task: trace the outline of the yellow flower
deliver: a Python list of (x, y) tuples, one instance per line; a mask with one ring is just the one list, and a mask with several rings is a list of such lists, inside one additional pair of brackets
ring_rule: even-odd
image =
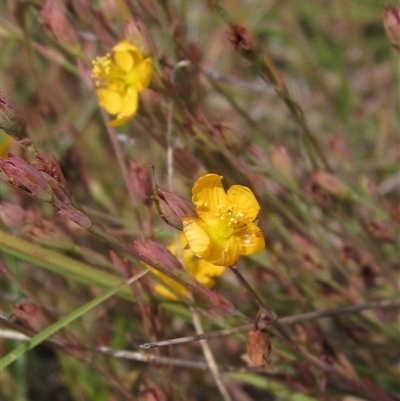
[(114, 55), (112, 60), (110, 53), (105, 56), (96, 58), (93, 62), (93, 77), (95, 81), (97, 89), (96, 90), (100, 104), (109, 114), (118, 116), (109, 124), (112, 126), (117, 126), (121, 125), (130, 119), (136, 114), (138, 107), (138, 93), (144, 90), (149, 84), (153, 69), (152, 58), (144, 58), (139, 49), (126, 40), (122, 40), (113, 49)]
[(195, 183), (192, 190), (192, 200), (196, 207), (197, 217), (183, 217), (183, 231), (189, 246), (195, 255), (215, 265), (224, 266), (230, 266), (236, 263), (240, 255), (247, 255), (255, 253), (265, 248), (265, 241), (261, 231), (254, 221), (260, 208), (255, 196), (249, 188), (239, 185), (232, 185), (226, 193), (221, 182), (223, 177), (216, 174), (206, 174), (198, 179)]
[[(226, 268), (222, 266), (216, 266), (209, 263), (202, 259), (197, 258), (189, 248), (185, 249), (186, 245), (186, 241), (182, 232), (179, 236), (180, 247), (179, 251), (182, 253), (183, 265), (186, 271), (190, 274), (198, 281), (206, 287), (211, 288), (215, 282), (213, 278), (222, 275)], [(166, 276), (155, 269), (151, 269), (152, 273), (158, 277), (163, 281), (171, 288), (184, 297), (186, 297), (188, 292), (186, 288), (172, 279)], [(156, 284), (154, 289), (159, 295), (172, 300), (178, 300), (175, 294), (167, 288), (161, 284)], [(174, 241), (167, 247), (172, 254), (178, 257), (177, 243)]]
[(4, 133), (4, 131), (0, 130), (0, 157), (4, 157), (8, 151), (10, 147), (14, 141), (12, 137)]

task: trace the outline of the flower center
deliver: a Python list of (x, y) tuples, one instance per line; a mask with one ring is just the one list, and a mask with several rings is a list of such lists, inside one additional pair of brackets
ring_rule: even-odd
[(240, 230), (245, 229), (246, 227), (246, 222), (242, 219), (246, 216), (237, 204), (233, 204), (225, 205), (221, 203), (218, 206), (217, 210), (215, 214), (216, 220), (216, 230), (219, 236), (223, 238), (228, 238), (234, 235), (239, 234)]
[(112, 61), (110, 53), (105, 56), (98, 57), (93, 61), (93, 65), (92, 76), (95, 80), (96, 87), (105, 87), (112, 83), (114, 83), (117, 81), (125, 81), (126, 73), (117, 65)]

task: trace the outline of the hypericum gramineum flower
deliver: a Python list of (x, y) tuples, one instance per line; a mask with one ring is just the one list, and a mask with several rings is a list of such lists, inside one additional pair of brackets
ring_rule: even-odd
[(6, 134), (2, 131), (0, 131), (0, 157), (4, 157), (7, 153), (14, 141), (12, 137)]
[(116, 119), (110, 122), (110, 126), (118, 126), (123, 124), (135, 116), (138, 108), (138, 93), (144, 90), (149, 84), (153, 69), (152, 58), (143, 58), (143, 55), (139, 49), (126, 40), (122, 40), (113, 49), (114, 54), (112, 59), (110, 53), (105, 56), (96, 58), (93, 62), (93, 76), (97, 87), (96, 91), (98, 96), (100, 105), (111, 115), (117, 115)]
[[(213, 277), (217, 277), (223, 274), (226, 268), (223, 266), (216, 266), (209, 263), (203, 259), (197, 258), (189, 248), (185, 249), (187, 242), (182, 232), (179, 236), (179, 245), (180, 247), (179, 252), (182, 256), (182, 263), (186, 271), (194, 277), (195, 279), (208, 288), (211, 288), (215, 283)], [(177, 293), (186, 298), (188, 292), (186, 288), (172, 279), (154, 269), (151, 269), (152, 273), (158, 277)], [(173, 300), (178, 300), (175, 294), (166, 287), (161, 284), (156, 284), (154, 290), (161, 296)], [(174, 256), (178, 256), (178, 250), (176, 242), (174, 240), (167, 248)]]
[(183, 217), (183, 231), (189, 246), (195, 255), (215, 265), (224, 266), (231, 266), (236, 263), (240, 255), (247, 255), (255, 253), (265, 248), (265, 241), (261, 231), (254, 221), (259, 211), (260, 207), (252, 191), (247, 187), (239, 185), (232, 185), (226, 193), (221, 182), (223, 177), (216, 174), (206, 174), (198, 179), (195, 183), (192, 190), (192, 200), (196, 207), (197, 217)]

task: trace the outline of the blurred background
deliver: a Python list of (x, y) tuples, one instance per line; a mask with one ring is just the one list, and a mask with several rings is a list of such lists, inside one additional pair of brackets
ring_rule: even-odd
[[(400, 175), (399, 170), (399, 73), (400, 11), (395, 2), (384, 3), (376, 0), (301, 1), (244, 0), (198, 1), (62, 0), (11, 0), (1, 3), (1, 66), (0, 89), (23, 113), (29, 135), (42, 156), (57, 158), (73, 198), (89, 217), (124, 244), (145, 237), (166, 245), (173, 241), (175, 230), (158, 217), (150, 200), (152, 167), (158, 186), (169, 189), (190, 202), (192, 185), (201, 174), (212, 173), (223, 175), (226, 190), (232, 184), (246, 185), (254, 192), (261, 206), (258, 221), (266, 239), (266, 250), (239, 260), (239, 270), (264, 302), (282, 317), (383, 300), (398, 300), (399, 276)], [(199, 342), (140, 351), (139, 344), (195, 334), (192, 309), (183, 303), (163, 299), (153, 290), (156, 281), (149, 275), (107, 299), (56, 334), (52, 339), (25, 353), (0, 373), (0, 399), (13, 401), (128, 400), (233, 400), (237, 401), (400, 400), (399, 368), (400, 356), (398, 307), (373, 309), (289, 325), (290, 339), (285, 341), (272, 329), (262, 335), (262, 351), (267, 356), (259, 367), (246, 352), (247, 332), (208, 340), (227, 396), (209, 371)], [(143, 270), (143, 264), (129, 260), (84, 229), (57, 215), (55, 207), (28, 197), (1, 183), (0, 234), (2, 357), (23, 344), (16, 333), (34, 334), (73, 312), (121, 280)], [(110, 129), (107, 114), (100, 108), (92, 76), (92, 60), (108, 53), (125, 37), (153, 60), (154, 72), (149, 88), (139, 94), (139, 111), (129, 123)], [(205, 332), (234, 328), (255, 320), (259, 308), (230, 270), (216, 280), (214, 291), (234, 305), (237, 315), (213, 313), (197, 306)], [(165, 358), (145, 361), (106, 355), (96, 348), (101, 346)], [(3, 158), (9, 152), (32, 162), (32, 156), (3, 133), (0, 139)], [(118, 154), (129, 175), (124, 176)]]

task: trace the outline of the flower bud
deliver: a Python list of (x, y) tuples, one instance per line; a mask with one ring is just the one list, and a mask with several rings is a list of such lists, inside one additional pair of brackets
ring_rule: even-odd
[(151, 204), (152, 190), (151, 180), (149, 170), (146, 166), (136, 161), (130, 161), (130, 176), (131, 184), (136, 194), (144, 205), (148, 206)]
[(272, 162), (275, 168), (279, 173), (286, 181), (296, 187), (297, 183), (296, 178), (294, 172), (294, 168), (293, 164), (286, 147), (282, 146), (272, 146), (270, 151), (271, 155)]
[(36, 243), (41, 244), (49, 248), (60, 249), (58, 250), (69, 251), (74, 248), (74, 243), (70, 237), (66, 234), (52, 222), (42, 219), (36, 219), (36, 220), (27, 225), (24, 230), (29, 238)]
[(2, 180), (12, 187), (25, 193), (37, 199), (47, 202), (52, 202), (54, 194), (49, 182), (37, 168), (29, 163), (15, 156), (11, 155), (9, 159), (0, 159), (0, 179)]
[(137, 253), (139, 258), (144, 261), (149, 261), (153, 267), (159, 267), (163, 274), (170, 275), (169, 272), (174, 272), (179, 271), (184, 269), (180, 263), (165, 246), (154, 241), (146, 239), (147, 240), (135, 240), (133, 245)]
[(27, 212), (18, 205), (2, 201), (0, 204), (0, 221), (7, 227), (12, 230), (21, 230), (25, 224), (27, 216)]
[(27, 300), (16, 302), (13, 306), (13, 313), (20, 324), (36, 332), (39, 332), (50, 325), (50, 323), (42, 309), (35, 304)]
[(157, 211), (161, 219), (163, 220), (168, 224), (180, 230), (184, 229), (183, 228), (182, 219), (185, 217), (197, 217), (191, 206), (187, 201), (170, 191), (163, 190), (156, 184), (154, 188), (154, 193), (153, 200)]
[(247, 28), (238, 24), (231, 24), (229, 27), (230, 31), (229, 32), (229, 39), (237, 51), (246, 58), (250, 59), (254, 57), (254, 53), (256, 53), (257, 46), (257, 42), (254, 37)]
[(265, 165), (268, 163), (268, 159), (264, 149), (253, 143), (250, 143), (247, 149), (247, 150), (249, 154), (255, 162), (261, 164)]
[(78, 55), (81, 50), (80, 42), (76, 31), (65, 15), (65, 11), (61, 7), (59, 2), (52, 0), (46, 0), (42, 9), (41, 12), (44, 22), (44, 27), (49, 35), (55, 39), (59, 44), (74, 55)]
[(337, 136), (333, 136), (328, 139), (328, 143), (329, 149), (332, 153), (332, 154), (337, 160), (341, 167), (349, 171), (352, 169), (351, 159), (348, 148), (345, 142), (341, 137)]
[(53, 202), (56, 207), (60, 209), (68, 209), (71, 203), (68, 196), (72, 194), (71, 193), (64, 178), (60, 165), (53, 155), (49, 160), (38, 154), (37, 153), (35, 156), (38, 162), (37, 168), (42, 174), (48, 182), (53, 192)]
[(124, 28), (126, 39), (140, 50), (145, 58), (148, 57), (152, 57), (157, 54), (155, 45), (147, 29), (143, 23), (140, 18), (135, 18), (134, 20), (130, 20), (125, 24)]
[(337, 197), (342, 198), (351, 198), (351, 193), (350, 188), (333, 175), (329, 173), (321, 171), (318, 171), (313, 174), (313, 180), (312, 178), (313, 183), (318, 185), (324, 190), (330, 194)]
[(70, 191), (68, 187), (62, 171), (61, 167), (55, 157), (53, 156), (48, 160), (37, 153), (36, 158), (39, 163), (39, 170), (43, 172), (47, 177), (48, 175), (55, 187), (56, 185), (58, 189), (66, 194), (70, 194)]
[(88, 229), (92, 227), (93, 224), (91, 220), (84, 214), (78, 210), (74, 208), (69, 206), (70, 207), (62, 208), (57, 214), (60, 216), (74, 222), (84, 229)]
[(383, 13), (383, 21), (386, 34), (389, 40), (393, 46), (400, 52), (400, 5), (394, 6), (394, 7), (387, 5)]
[(238, 24), (231, 24), (229, 26), (229, 39), (237, 52), (243, 57), (247, 59), (252, 63), (253, 63), (262, 79), (272, 84), (281, 96), (287, 96), (288, 91), (284, 82), (277, 68), (269, 55), (265, 49), (248, 29)]
[[(52, 322), (49, 320), (48, 313), (45, 309), (40, 307), (28, 300), (16, 302), (13, 306), (13, 312), (17, 320), (21, 325), (34, 331), (35, 332), (40, 332), (49, 327)], [(59, 346), (63, 346), (68, 353), (78, 358), (83, 358), (84, 354), (80, 347), (79, 340), (74, 334), (64, 329), (51, 336), (51, 340), (56, 342)]]
[(21, 140), (28, 137), (26, 128), (27, 126), (26, 121), (21, 110), (6, 96), (0, 91), (0, 129), (3, 129), (6, 133), (12, 137), (17, 140)]

